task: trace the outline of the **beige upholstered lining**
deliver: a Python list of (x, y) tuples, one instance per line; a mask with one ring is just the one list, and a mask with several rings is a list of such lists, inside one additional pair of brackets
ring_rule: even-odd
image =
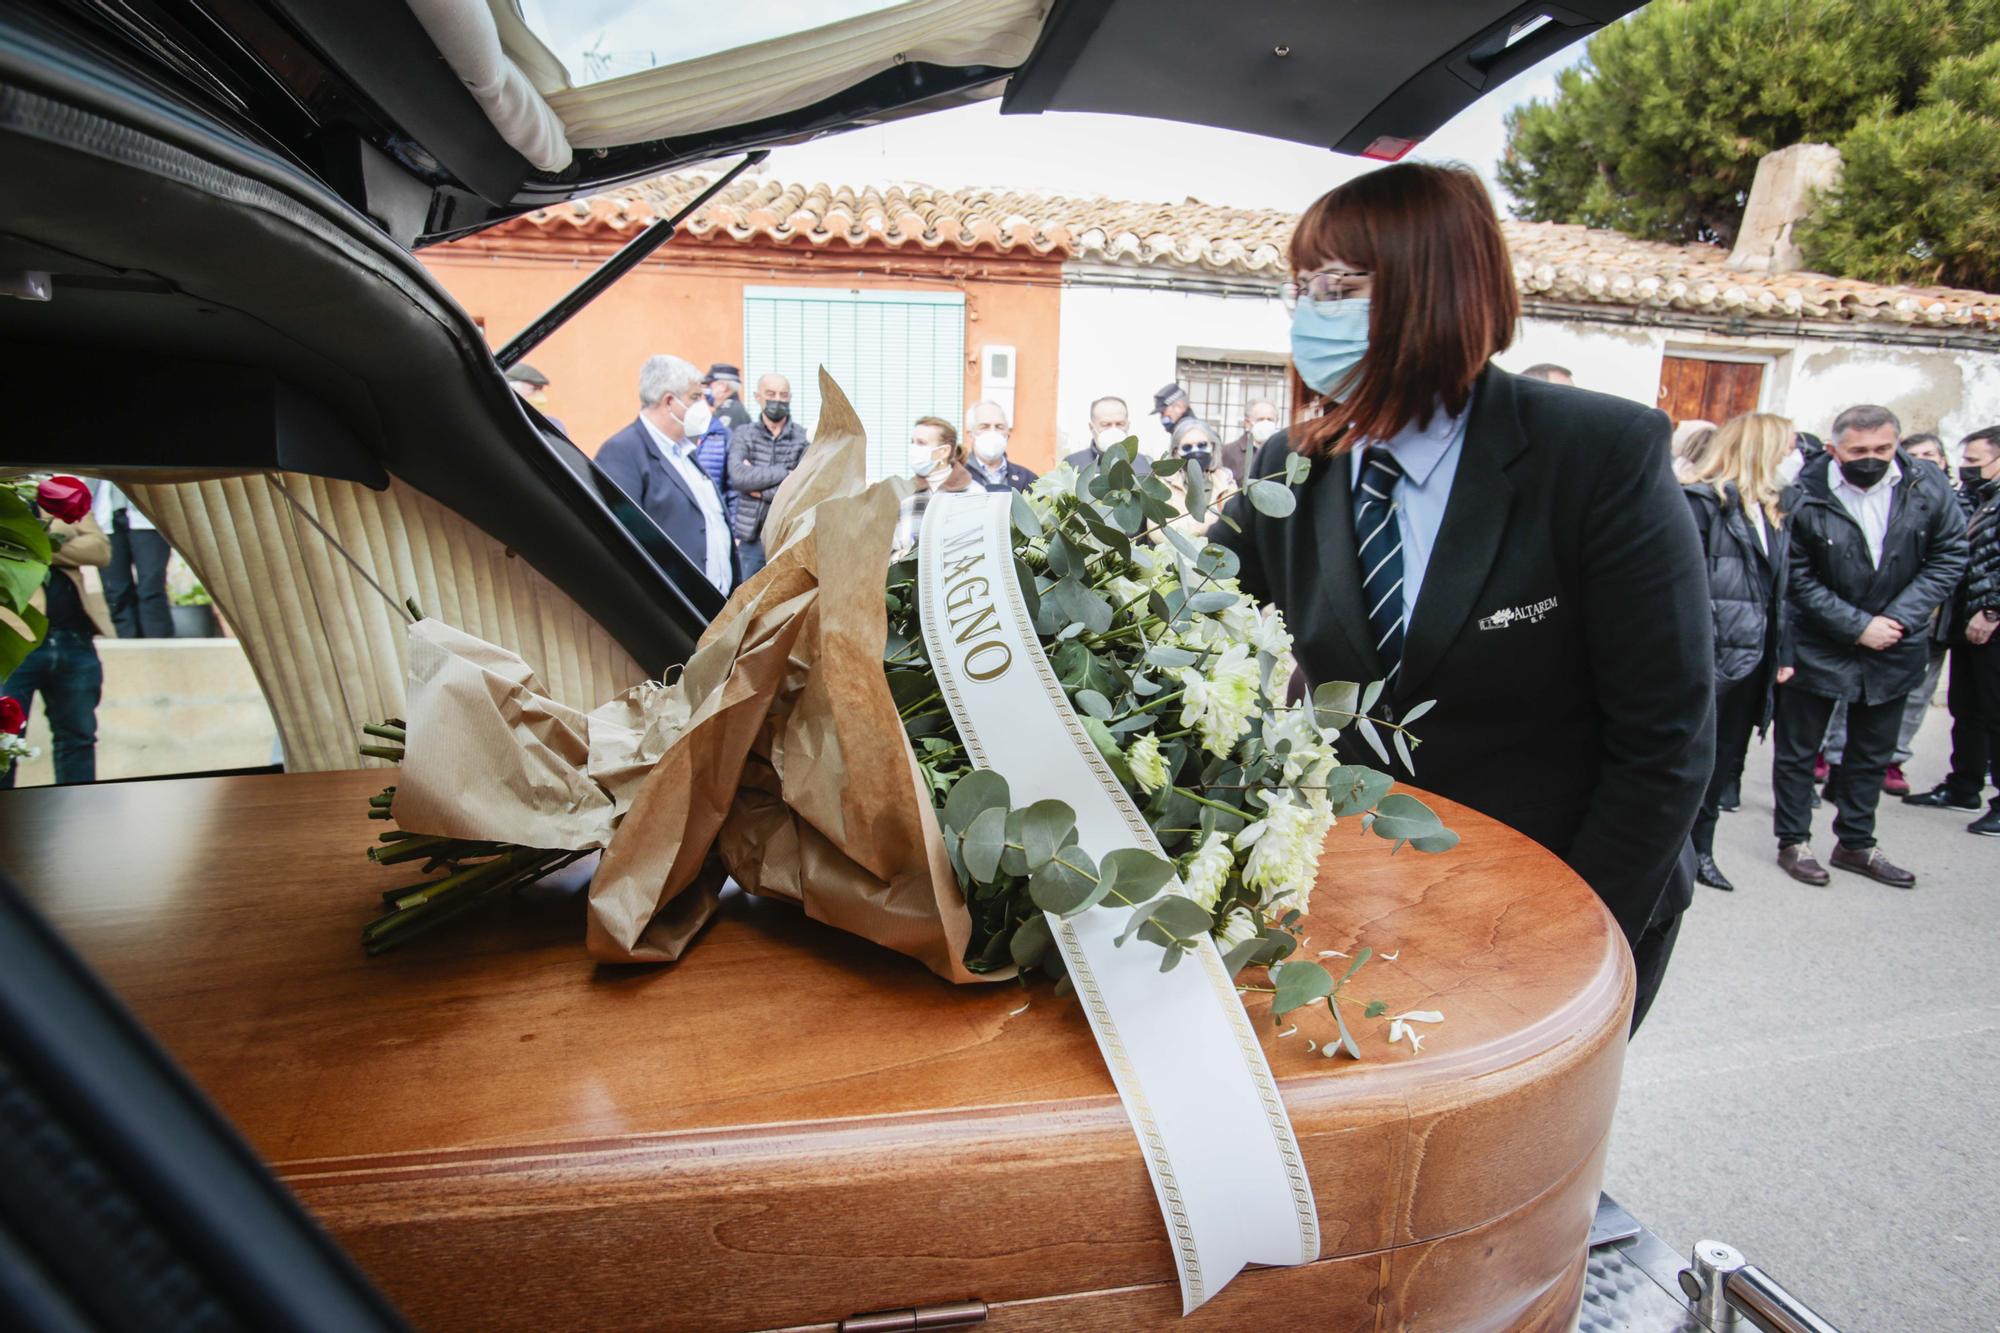
[[(357, 754), (361, 724), (402, 715), (406, 620), (293, 508), (268, 474), (192, 482), (126, 486), (128, 494), (193, 568), (241, 640), (271, 707), (291, 772), (373, 766)], [(414, 598), (426, 614), (519, 653), (538, 672), (544, 691), (566, 704), (588, 710), (645, 677), (635, 661), (564, 593), (481, 530), (431, 499), (397, 482), (381, 493), (353, 483), (282, 473), (284, 487), (394, 599)]]

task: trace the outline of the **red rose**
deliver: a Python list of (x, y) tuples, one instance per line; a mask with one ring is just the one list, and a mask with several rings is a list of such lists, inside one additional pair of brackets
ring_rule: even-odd
[(42, 480), (37, 489), (36, 502), (43, 511), (55, 519), (68, 523), (75, 523), (92, 509), (93, 497), (85, 483), (73, 476), (58, 475)]
[(0, 695), (0, 731), (10, 734), (18, 735), (25, 732), (28, 719), (22, 704), (13, 697)]

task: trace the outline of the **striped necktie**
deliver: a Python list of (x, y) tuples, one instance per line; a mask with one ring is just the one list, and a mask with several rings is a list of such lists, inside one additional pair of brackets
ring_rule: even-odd
[(1385, 447), (1372, 446), (1364, 453), (1354, 499), (1363, 600), (1386, 680), (1393, 678), (1400, 665), (1404, 637), (1402, 544), (1393, 490), (1404, 474), (1401, 467)]

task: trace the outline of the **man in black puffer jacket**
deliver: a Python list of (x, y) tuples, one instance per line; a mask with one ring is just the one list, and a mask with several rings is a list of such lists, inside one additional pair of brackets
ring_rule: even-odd
[[(1963, 603), (1964, 643), (1953, 648), (1953, 703), (1955, 715), (1962, 708), (1984, 733), (1983, 754), (1996, 786), (2000, 786), (2000, 429), (1976, 433), (1965, 442), (1961, 471), (1963, 488), (1979, 502), (1969, 524), (1970, 566)], [(1996, 794), (1988, 811), (1966, 827), (1973, 833), (2000, 837), (2000, 794)], [(1954, 760), (1957, 767), (1957, 730), (1954, 726)]]
[(1886, 408), (1857, 405), (1837, 417), (1828, 453), (1809, 462), (1800, 475), (1801, 502), (1792, 517), (1789, 599), (1794, 610), (1796, 676), (1780, 694), (1773, 773), (1779, 864), (1801, 882), (1824, 886), (1830, 877), (1809, 851), (1813, 759), (1836, 701), (1848, 702), (1848, 739), (1844, 761), (1830, 785), (1838, 844), (1830, 858), (1833, 865), (1899, 888), (1913, 888), (1916, 876), (1890, 862), (1875, 844), (1874, 821), (1883, 775), (1895, 745), (1905, 699), (1920, 681), (1928, 659), (1923, 630), (1933, 610), (1951, 595), (1967, 565), (1966, 520), (1941, 470), (1917, 464), (1899, 449), (1900, 423)]

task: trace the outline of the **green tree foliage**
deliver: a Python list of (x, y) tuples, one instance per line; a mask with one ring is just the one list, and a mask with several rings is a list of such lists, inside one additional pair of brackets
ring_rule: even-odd
[(1976, 56), (2000, 38), (2000, 0), (1654, 0), (1647, 8), (1592, 38), (1585, 61), (1561, 74), (1556, 95), (1509, 112), (1507, 151), (1498, 175), (1524, 218), (1582, 223), (1655, 240), (1733, 242), (1758, 161), (1769, 152), (1800, 142), (1843, 143), (1864, 121), (1899, 121), (1928, 103), (1932, 74), (1951, 58)]
[(1885, 101), (1869, 111), (1841, 142), (1846, 171), (1838, 194), (1799, 228), (1798, 238), (1812, 266), (1852, 277), (1884, 282), (1939, 283), (1991, 291), (2000, 288), (2000, 42), (1975, 55), (1941, 61), (1915, 109), (1902, 114)]

